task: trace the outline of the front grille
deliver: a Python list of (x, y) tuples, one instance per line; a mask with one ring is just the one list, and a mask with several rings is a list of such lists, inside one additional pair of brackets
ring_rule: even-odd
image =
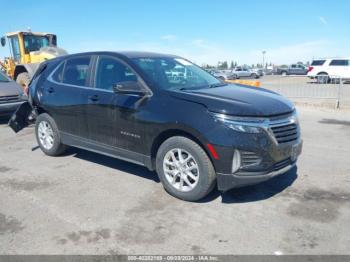
[(283, 160), (274, 164), (274, 166), (273, 166), (275, 171), (279, 170), (289, 165), (290, 163), (291, 165), (291, 161), (288, 157), (288, 159)]
[(297, 140), (299, 136), (299, 127), (297, 123), (291, 117), (284, 119), (270, 122), (270, 128), (272, 131), (275, 138), (279, 144), (287, 143), (293, 141)]
[(19, 96), (17, 95), (14, 95), (10, 96), (1, 96), (0, 99), (0, 104), (14, 102), (19, 101)]
[(272, 130), (276, 139), (279, 144), (294, 141), (298, 139), (298, 126), (295, 124), (290, 124), (288, 125), (275, 127), (271, 127)]
[(241, 165), (244, 167), (254, 165), (260, 164), (261, 160), (261, 159), (256, 153), (248, 151), (241, 151)]

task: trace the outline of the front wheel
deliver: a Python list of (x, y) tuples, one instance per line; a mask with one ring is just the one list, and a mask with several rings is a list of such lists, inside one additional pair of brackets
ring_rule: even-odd
[(52, 156), (56, 156), (62, 154), (66, 150), (67, 146), (61, 143), (59, 132), (55, 122), (51, 116), (46, 113), (43, 113), (38, 116), (36, 120), (36, 124), (35, 128), (36, 138), (40, 148), (47, 155)]
[(166, 191), (177, 198), (188, 201), (197, 201), (209, 194), (214, 189), (216, 176), (214, 168), (206, 152), (195, 142), (185, 137), (177, 136), (168, 139), (161, 145), (157, 153), (156, 162), (156, 168), (160, 179)]
[(325, 84), (329, 83), (330, 79), (328, 75), (329, 74), (323, 73), (321, 73), (317, 75), (317, 83), (321, 84)]

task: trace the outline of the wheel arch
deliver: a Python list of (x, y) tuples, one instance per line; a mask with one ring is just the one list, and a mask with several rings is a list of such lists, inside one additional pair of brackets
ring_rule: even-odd
[(52, 117), (52, 115), (50, 113), (40, 106), (36, 105), (34, 105), (35, 111), (37, 115), (37, 116), (41, 114), (45, 113)]
[(157, 153), (159, 148), (163, 142), (172, 137), (177, 136), (182, 136), (187, 138), (190, 139), (198, 144), (204, 151), (206, 153), (213, 164), (213, 165), (215, 169), (215, 166), (213, 162), (213, 158), (209, 150), (206, 145), (207, 144), (204, 138), (202, 138), (200, 134), (179, 128), (172, 128), (163, 131), (155, 138), (152, 144), (151, 149), (150, 155), (151, 157), (152, 167), (155, 168), (155, 162)]

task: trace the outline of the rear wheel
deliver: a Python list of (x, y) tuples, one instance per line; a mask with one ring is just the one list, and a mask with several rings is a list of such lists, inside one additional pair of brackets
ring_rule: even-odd
[(43, 113), (38, 116), (36, 120), (36, 126), (35, 128), (37, 141), (42, 151), (47, 155), (52, 156), (56, 156), (62, 154), (66, 150), (67, 146), (61, 143), (61, 141), (58, 129), (52, 117), (46, 113)]
[(330, 80), (330, 79), (327, 73), (319, 73), (317, 76), (317, 83), (322, 84), (327, 84)]
[(255, 79), (259, 78), (259, 77), (256, 73), (252, 73), (251, 76), (251, 77)]
[(156, 168), (160, 179), (166, 191), (177, 198), (189, 201), (196, 201), (208, 195), (214, 189), (216, 175), (211, 161), (204, 150), (195, 142), (185, 137), (177, 136), (168, 139), (161, 145), (157, 153), (156, 162)]
[(25, 91), (28, 86), (30, 81), (30, 77), (28, 73), (26, 72), (25, 72), (18, 74), (18, 75), (16, 79), (16, 82), (21, 86), (24, 91)]

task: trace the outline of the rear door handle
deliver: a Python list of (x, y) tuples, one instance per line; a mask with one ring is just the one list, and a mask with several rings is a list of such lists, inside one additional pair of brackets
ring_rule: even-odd
[(48, 88), (48, 93), (54, 93), (55, 91), (53, 87), (49, 87), (51, 88)]
[(88, 97), (89, 99), (90, 100), (94, 102), (97, 102), (99, 99), (98, 95), (93, 95)]

